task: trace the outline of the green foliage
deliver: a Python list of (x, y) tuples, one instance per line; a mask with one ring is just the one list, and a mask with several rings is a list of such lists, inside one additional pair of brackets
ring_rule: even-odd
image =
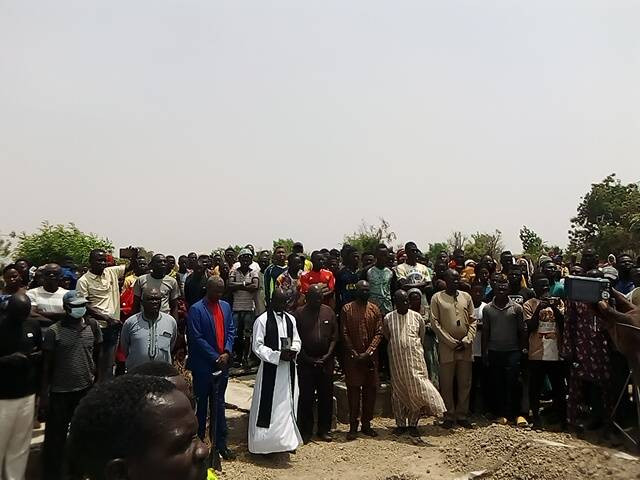
[(502, 235), (501, 231), (496, 229), (493, 233), (485, 233), (477, 232), (471, 235), (471, 238), (464, 243), (465, 257), (479, 261), (483, 255), (490, 255), (494, 258), (499, 258), (500, 253), (504, 250), (504, 244), (502, 240)]
[(286, 251), (287, 255), (288, 255), (292, 252), (293, 244), (295, 243), (293, 239), (289, 238), (280, 238), (272, 241), (272, 247), (274, 250), (276, 246), (280, 245), (284, 247)]
[(344, 236), (344, 243), (353, 246), (361, 253), (367, 251), (375, 251), (378, 244), (383, 243), (390, 247), (397, 238), (396, 234), (390, 230), (390, 225), (384, 218), (380, 218), (380, 225), (369, 225), (364, 220), (357, 231)]
[(591, 189), (582, 199), (578, 207), (576, 216), (571, 219), (571, 228), (569, 232), (569, 251), (578, 252), (588, 245), (594, 248), (602, 259), (610, 253), (618, 254), (621, 252), (640, 253), (640, 207), (640, 189), (636, 183), (622, 184), (612, 173), (601, 182), (592, 184)]
[(530, 256), (530, 258), (535, 261), (542, 255), (546, 253), (547, 246), (541, 237), (536, 232), (524, 225), (520, 230), (519, 236), (522, 243), (523, 253)]
[(7, 239), (3, 238), (0, 238), (0, 260), (7, 258), (10, 254), (11, 252), (11, 241)]
[(434, 243), (429, 243), (425, 256), (433, 262), (435, 262), (438, 255), (443, 251), (450, 253), (449, 246), (448, 242), (438, 242)]
[[(237, 256), (237, 254), (245, 247), (235, 244), (237, 245), (229, 245), (217, 248), (217, 249), (212, 250), (211, 255), (212, 256), (216, 256), (214, 255), (218, 254), (224, 257), (224, 253), (226, 249), (230, 246), (235, 250)], [(260, 251), (256, 250), (256, 253)]]
[(31, 234), (21, 233), (12, 235), (18, 242), (12, 256), (25, 258), (35, 265), (40, 265), (50, 262), (62, 262), (69, 257), (76, 265), (88, 265), (89, 252), (93, 249), (100, 248), (110, 251), (114, 248), (110, 240), (101, 238), (94, 234), (81, 232), (72, 222), (66, 226), (61, 224), (53, 225), (45, 221), (41, 225), (38, 232)]
[(144, 257), (147, 261), (149, 263), (154, 254), (154, 251), (145, 249), (144, 247), (136, 247), (138, 250), (138, 256), (140, 257)]

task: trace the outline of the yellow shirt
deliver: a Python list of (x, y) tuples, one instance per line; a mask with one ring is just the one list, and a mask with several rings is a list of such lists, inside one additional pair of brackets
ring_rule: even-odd
[(133, 273), (125, 277), (123, 285), (123, 290), (125, 290), (128, 288), (132, 287), (138, 277)]
[[(119, 279), (125, 274), (125, 265), (117, 265), (119, 266), (107, 267), (100, 276), (94, 274), (89, 271), (80, 278), (77, 283), (76, 290), (87, 299), (90, 306), (116, 319), (120, 320), (120, 300)], [(106, 322), (98, 321), (99, 325), (103, 328), (107, 326)]]
[[(476, 320), (474, 314), (474, 306), (470, 295), (460, 290), (455, 298), (442, 291), (433, 295), (430, 306), (432, 320), (431, 324), (439, 339), (439, 349), (440, 363), (448, 363), (458, 360), (472, 361), (472, 344), (476, 334)], [(465, 346), (464, 350), (455, 351), (458, 341), (462, 341)]]

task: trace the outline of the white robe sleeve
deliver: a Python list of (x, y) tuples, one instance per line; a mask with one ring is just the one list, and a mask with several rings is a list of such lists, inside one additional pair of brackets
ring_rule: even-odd
[[(264, 339), (265, 335), (267, 314), (265, 313), (256, 320), (253, 331), (253, 350), (257, 357), (262, 361), (276, 365), (278, 365), (280, 361), (280, 351), (275, 351), (264, 345)], [(297, 337), (297, 332), (294, 333)]]
[(294, 318), (289, 315), (291, 322), (292, 320), (293, 326), (293, 334), (291, 350), (296, 352), (300, 352), (301, 350), (301, 340), (300, 338), (297, 330), (295, 318)]

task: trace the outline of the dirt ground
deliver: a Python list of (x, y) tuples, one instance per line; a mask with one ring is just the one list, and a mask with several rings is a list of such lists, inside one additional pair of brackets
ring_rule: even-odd
[(266, 456), (256, 456), (248, 453), (246, 442), (246, 414), (233, 412), (230, 419), (231, 436), (230, 441), (238, 455), (237, 461), (223, 463), (223, 472), (218, 478), (225, 480), (315, 479), (422, 480), (478, 478), (534, 480), (605, 479), (640, 479), (640, 461), (618, 451), (586, 442), (565, 433), (540, 432), (484, 423), (473, 430), (456, 429), (452, 431), (444, 430), (429, 419), (421, 421), (421, 440), (415, 440), (407, 436), (397, 437), (392, 434), (393, 419), (376, 419), (374, 425), (380, 436), (376, 438), (361, 437), (354, 442), (345, 442), (346, 425), (339, 424), (332, 443), (313, 442), (298, 449), (296, 454), (277, 454)]

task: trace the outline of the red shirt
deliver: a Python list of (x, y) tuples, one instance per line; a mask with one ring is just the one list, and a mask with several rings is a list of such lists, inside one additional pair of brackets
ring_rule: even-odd
[(225, 335), (224, 320), (224, 316), (221, 308), (219, 302), (213, 303), (207, 301), (208, 308), (212, 315), (213, 319), (215, 335), (216, 335), (216, 345), (218, 353), (221, 354), (224, 352), (224, 339)]
[(305, 295), (308, 291), (310, 286), (315, 284), (322, 283), (326, 284), (328, 286), (329, 290), (334, 291), (335, 287), (335, 279), (333, 273), (328, 270), (322, 269), (317, 272), (312, 270), (304, 273), (300, 276), (299, 287), (300, 293)]

